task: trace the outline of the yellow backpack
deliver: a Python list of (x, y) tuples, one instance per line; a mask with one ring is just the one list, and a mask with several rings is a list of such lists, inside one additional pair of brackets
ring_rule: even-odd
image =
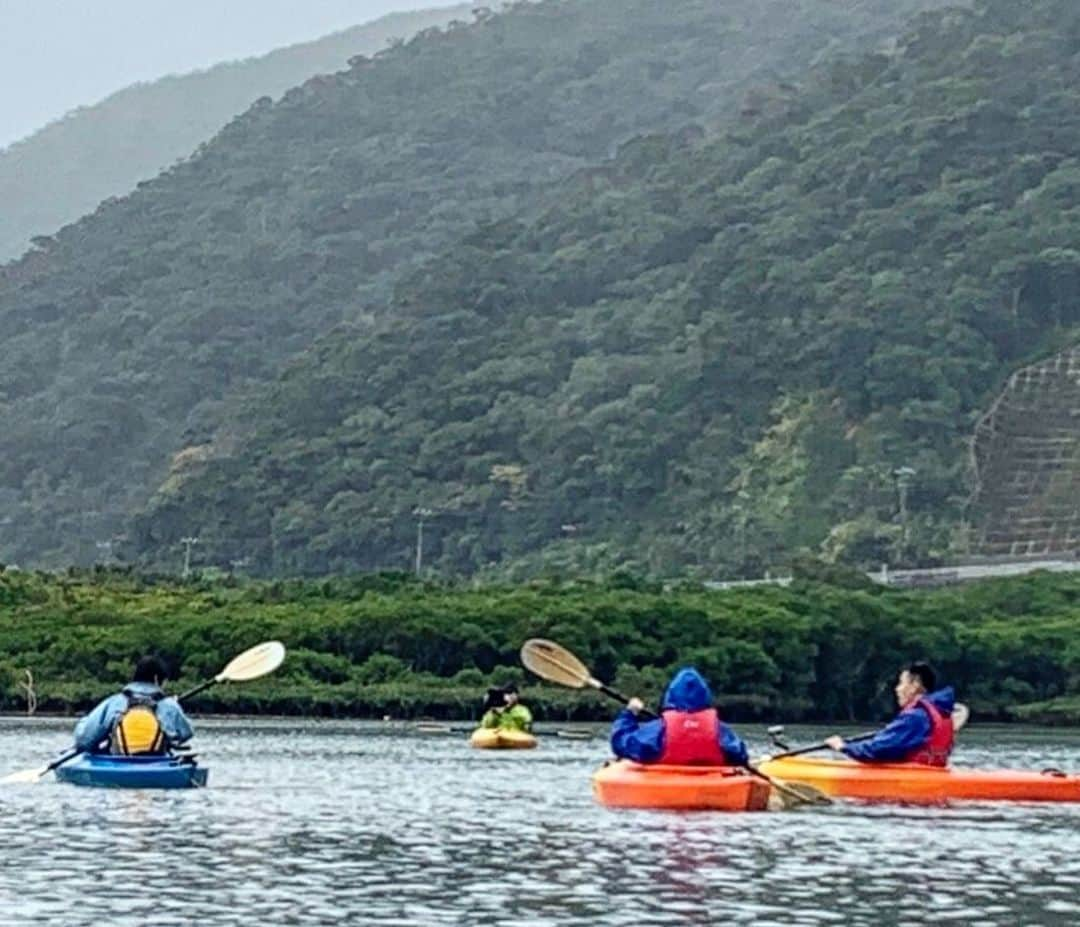
[(167, 752), (166, 736), (156, 715), (156, 705), (162, 696), (144, 696), (124, 689), (124, 694), (128, 701), (128, 706), (114, 725), (110, 737), (110, 753), (124, 755), (161, 754)]

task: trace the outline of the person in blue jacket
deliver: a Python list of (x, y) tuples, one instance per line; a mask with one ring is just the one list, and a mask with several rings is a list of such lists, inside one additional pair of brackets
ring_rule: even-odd
[(833, 736), (824, 741), (828, 747), (852, 759), (868, 763), (911, 762), (938, 767), (946, 766), (954, 745), (955, 733), (966, 721), (968, 714), (967, 707), (956, 703), (953, 687), (936, 688), (936, 674), (926, 662), (914, 662), (900, 671), (894, 691), (900, 710), (895, 719), (869, 739), (849, 743), (839, 736)]
[(137, 754), (161, 754), (188, 741), (194, 734), (191, 725), (176, 699), (166, 696), (161, 686), (167, 674), (160, 660), (153, 656), (144, 656), (137, 661), (131, 682), (120, 692), (105, 699), (77, 723), (74, 734), (75, 748), (84, 751), (132, 755)]
[(663, 699), (660, 718), (640, 723), (638, 715), (645, 709), (641, 699), (632, 698), (615, 719), (611, 734), (611, 747), (616, 757), (649, 764), (682, 765), (743, 766), (749, 762), (747, 746), (718, 716), (708, 684), (696, 669), (688, 667), (679, 670), (668, 686)]

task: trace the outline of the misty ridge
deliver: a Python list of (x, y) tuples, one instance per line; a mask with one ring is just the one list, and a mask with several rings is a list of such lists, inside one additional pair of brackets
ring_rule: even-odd
[(129, 86), (94, 104), (79, 107), (0, 151), (0, 263), (17, 258), (30, 247), (33, 236), (46, 236), (94, 209), (104, 199), (129, 193), (138, 183), (152, 178), (178, 160), (186, 157), (262, 96), (276, 97), (315, 75), (342, 70), (353, 55), (375, 53), (422, 30), (471, 17), (469, 4), (394, 14), (311, 41), (283, 48), (264, 55)]

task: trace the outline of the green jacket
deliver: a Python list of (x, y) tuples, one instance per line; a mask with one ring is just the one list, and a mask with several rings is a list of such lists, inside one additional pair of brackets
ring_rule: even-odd
[(481, 728), (524, 731), (531, 731), (532, 721), (532, 715), (528, 708), (519, 703), (510, 708), (499, 711), (494, 709), (487, 711), (483, 716), (481, 722)]

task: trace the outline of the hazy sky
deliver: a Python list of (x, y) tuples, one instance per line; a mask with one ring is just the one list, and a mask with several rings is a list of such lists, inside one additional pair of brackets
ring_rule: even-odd
[(461, 0), (0, 0), (0, 148), (16, 141), (77, 106), (91, 104), (132, 83), (207, 67), (222, 61), (248, 57), (365, 22), (394, 11), (456, 5)]

